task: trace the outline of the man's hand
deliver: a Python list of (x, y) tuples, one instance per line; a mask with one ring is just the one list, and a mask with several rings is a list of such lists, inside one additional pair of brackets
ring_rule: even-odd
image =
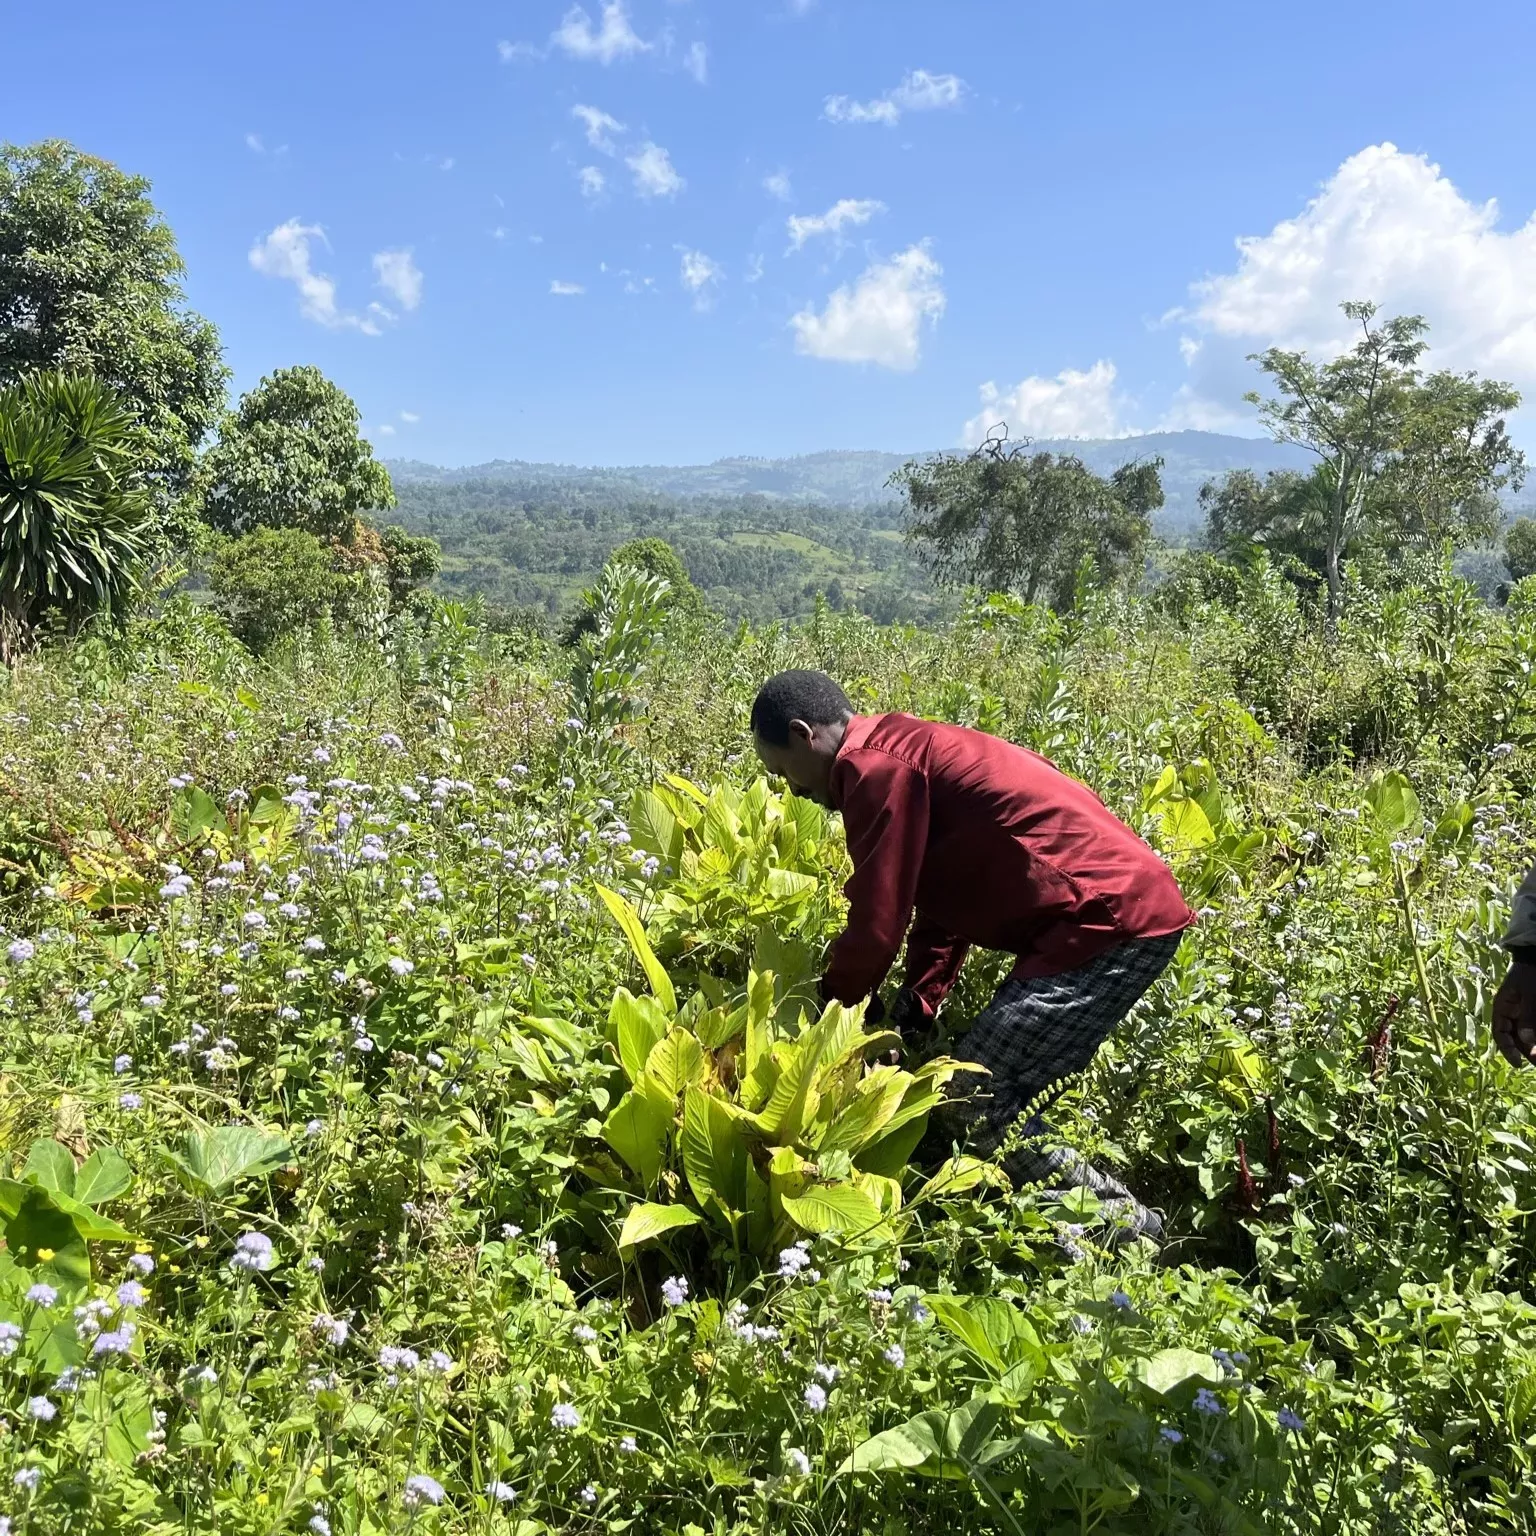
[(932, 1031), (933, 1017), (919, 997), (908, 988), (902, 988), (896, 995), (890, 1011), (890, 1022), (900, 1033), (908, 1046), (924, 1044)]
[(1492, 1027), (1495, 1044), (1512, 1066), (1536, 1065), (1536, 963), (1516, 958), (1510, 965), (1505, 977), (1494, 998), (1492, 1010)]

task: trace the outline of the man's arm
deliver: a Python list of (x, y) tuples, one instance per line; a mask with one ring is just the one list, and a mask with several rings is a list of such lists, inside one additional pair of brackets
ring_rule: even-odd
[(1511, 963), (1492, 1004), (1494, 1042), (1512, 1066), (1536, 1064), (1536, 868), (1532, 868), (1515, 895), (1510, 924), (1502, 942), (1511, 955)]
[(931, 1020), (957, 978), (969, 948), (968, 944), (947, 931), (931, 919), (919, 912), (908, 936), (904, 988), (921, 1006), (927, 1020)]
[(911, 921), (928, 833), (929, 807), (926, 779), (915, 769), (884, 752), (859, 749), (838, 767), (847, 777), (841, 806), (854, 873), (844, 888), (851, 906), (845, 933), (832, 945), (821, 990), (824, 996), (852, 1006), (874, 992), (890, 969)]

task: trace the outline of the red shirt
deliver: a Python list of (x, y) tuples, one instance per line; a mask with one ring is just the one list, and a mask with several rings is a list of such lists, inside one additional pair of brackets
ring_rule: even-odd
[(1153, 850), (1086, 788), (1037, 754), (985, 733), (896, 713), (851, 719), (832, 771), (831, 798), (843, 815), (854, 873), (844, 889), (851, 907), (845, 933), (833, 944), (823, 988), (827, 996), (852, 1005), (879, 988), (910, 928), (905, 983), (933, 1010), (951, 988), (970, 945), (1016, 954), (1015, 977), (1040, 977), (1074, 969), (1121, 942), (1176, 934), (1195, 920), (1174, 878)]

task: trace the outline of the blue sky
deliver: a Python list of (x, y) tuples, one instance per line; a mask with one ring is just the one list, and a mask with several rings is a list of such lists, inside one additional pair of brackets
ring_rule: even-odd
[(1245, 430), (1246, 354), (1273, 341), (1325, 349), (1342, 343), (1335, 305), (1354, 296), (1429, 315), (1440, 361), (1536, 385), (1536, 177), (1528, 81), (1536, 12), (1495, 0), (1468, 27), (1442, 2), (1050, 6), (989, 0), (514, 0), (501, 4), (110, 5), (83, 0), (64, 27), (46, 7), (7, 6), (9, 77), (0, 129), (13, 142), (58, 135), (148, 177), (187, 258), (189, 299), (219, 326), (239, 390), (283, 364), (316, 363), (354, 395), (380, 452), (454, 464), (500, 457), (594, 463), (692, 463), (725, 455), (952, 446), (1004, 419), (1016, 431), (1099, 435), (1177, 425)]

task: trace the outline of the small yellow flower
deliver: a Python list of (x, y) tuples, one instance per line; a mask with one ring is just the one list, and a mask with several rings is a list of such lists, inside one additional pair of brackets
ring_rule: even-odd
[(180, 1265), (174, 1263), (169, 1265), (169, 1272), (174, 1275), (179, 1275), (182, 1271)]
[(51, 1262), (55, 1257), (55, 1250), (46, 1247), (37, 1249), (37, 1257), (40, 1262)]
[(282, 1453), (281, 1445), (273, 1444), (268, 1446), (266, 1454), (274, 1460), (279, 1458)]
[(194, 1238), (194, 1246), (202, 1250), (208, 1246), (209, 1240), (206, 1235), (200, 1235)]
[(255, 1502), (258, 1507), (266, 1507), (269, 1502), (269, 1495), (264, 1491), (258, 1493), (255, 1497)]

